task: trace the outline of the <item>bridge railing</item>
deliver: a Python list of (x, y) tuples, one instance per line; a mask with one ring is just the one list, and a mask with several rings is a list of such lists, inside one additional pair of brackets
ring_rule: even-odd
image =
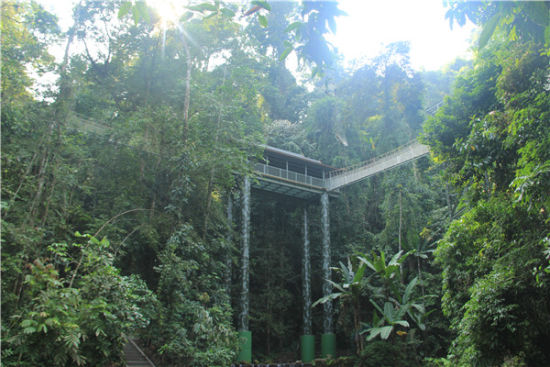
[(437, 103), (425, 109), (425, 112), (429, 114), (430, 115), (434, 115), (437, 111), (444, 103), (444, 98)]
[(373, 163), (382, 159), (400, 152), (408, 147), (412, 146), (418, 143), (416, 139), (407, 143), (385, 153), (375, 157), (369, 160), (357, 163), (353, 165), (340, 169), (329, 172), (329, 178), (331, 178), (342, 175), (369, 165)]
[(348, 168), (337, 172), (329, 177), (325, 181), (325, 186), (327, 190), (331, 191), (361, 180), (379, 172), (396, 167), (409, 161), (420, 157), (429, 154), (429, 148), (415, 141), (413, 141), (374, 159)]
[(98, 134), (99, 135), (107, 133), (112, 130), (110, 126), (105, 125), (73, 111), (69, 115), (67, 119), (68, 125), (71, 128), (73, 128), (83, 132)]
[(256, 163), (254, 166), (256, 172), (260, 173), (260, 174), (272, 176), (283, 179), (293, 182), (305, 185), (313, 186), (321, 189), (325, 187), (325, 183), (323, 179), (303, 174), (288, 170), (275, 167), (260, 163)]

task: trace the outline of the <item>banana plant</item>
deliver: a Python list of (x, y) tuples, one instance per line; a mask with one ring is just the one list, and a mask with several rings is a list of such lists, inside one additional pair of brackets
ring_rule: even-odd
[(326, 279), (332, 286), (339, 291), (334, 292), (317, 300), (312, 306), (312, 307), (340, 298), (344, 299), (353, 298), (358, 289), (367, 267), (362, 263), (355, 271), (349, 257), (348, 259), (348, 265), (346, 266), (343, 262), (339, 262), (340, 267), (333, 267), (330, 269), (336, 271), (342, 276), (342, 281), (339, 283)]
[[(406, 319), (407, 315), (422, 330), (426, 329), (422, 321), (425, 314), (424, 305), (413, 298), (413, 291), (418, 283), (418, 276), (410, 281), (404, 289), (400, 279), (400, 265), (412, 252), (405, 253), (401, 251), (396, 254), (387, 262), (384, 251), (378, 254), (374, 253), (370, 256), (365, 254), (357, 254), (347, 260), (347, 265), (340, 261), (339, 266), (331, 269), (339, 273), (341, 278), (340, 283), (328, 280), (334, 288), (334, 292), (317, 300), (312, 307), (334, 300), (339, 299), (344, 303), (350, 303), (353, 309), (354, 327), (354, 336), (358, 354), (364, 349), (364, 339), (361, 335), (368, 332), (367, 342), (379, 336), (384, 340), (390, 336), (396, 327), (410, 328), (410, 324)], [(367, 268), (373, 271), (370, 277), (382, 279), (382, 286), (370, 286), (369, 302), (375, 307), (372, 326), (361, 323), (360, 316), (362, 291), (367, 284), (364, 280)], [(381, 298), (384, 303), (383, 308), (376, 302)], [(360, 331), (361, 325), (368, 326)]]
[(380, 275), (384, 278), (392, 279), (399, 274), (400, 270), (400, 266), (403, 262), (411, 253), (410, 251), (406, 253), (402, 250), (397, 253), (393, 255), (388, 264), (386, 264), (385, 254), (384, 251), (380, 251), (380, 256), (373, 253), (372, 258), (368, 258), (363, 256), (358, 256), (358, 260)]
[(412, 293), (414, 288), (418, 283), (419, 279), (420, 278), (416, 277), (410, 281), (405, 289), (400, 304), (400, 309), (404, 311), (416, 324), (423, 332), (426, 328), (423, 319), (427, 316), (425, 307), (423, 303), (419, 303), (417, 300), (412, 298)]
[(363, 349), (363, 339), (360, 335), (359, 331), (361, 323), (360, 318), (360, 310), (361, 282), (364, 276), (366, 268), (366, 264), (362, 263), (354, 268), (352, 260), (348, 257), (346, 266), (343, 262), (339, 262), (340, 268), (330, 268), (336, 271), (341, 275), (342, 281), (338, 283), (328, 280), (337, 291), (319, 299), (312, 305), (312, 307), (337, 299), (341, 299), (342, 302), (349, 302), (351, 305), (353, 310), (354, 324), (354, 336), (358, 355)]
[(370, 302), (381, 315), (381, 317), (375, 312), (373, 316), (373, 327), (367, 327), (362, 333), (370, 332), (366, 340), (369, 341), (379, 336), (384, 340), (388, 339), (392, 332), (396, 326), (401, 326), (407, 328), (411, 327), (407, 321), (403, 319), (406, 311), (399, 307), (395, 307), (391, 302), (385, 302), (383, 309), (375, 302), (371, 298)]
[(418, 282), (417, 276), (407, 285), (403, 293), (399, 302), (395, 299), (390, 297), (384, 304), (383, 310), (371, 297), (370, 302), (378, 312), (373, 314), (373, 326), (365, 328), (361, 333), (368, 333), (367, 342), (379, 336), (384, 340), (388, 339), (395, 327), (400, 326), (406, 328), (411, 328), (409, 323), (405, 318), (407, 314), (421, 330), (425, 330), (425, 326), (422, 320), (426, 314), (424, 305), (412, 298), (413, 290)]
[(386, 259), (384, 251), (380, 251), (379, 255), (372, 253), (371, 257), (363, 256), (357, 256), (358, 260), (372, 270), (379, 277), (382, 282), (382, 287), (383, 297), (387, 298), (391, 295), (398, 298), (400, 294), (400, 267), (403, 262), (411, 253), (410, 251), (404, 254), (404, 251), (400, 251), (394, 255), (392, 257), (388, 263), (386, 263)]

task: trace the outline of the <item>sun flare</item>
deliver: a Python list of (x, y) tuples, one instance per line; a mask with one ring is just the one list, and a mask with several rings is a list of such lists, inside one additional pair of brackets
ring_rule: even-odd
[(161, 20), (162, 24), (175, 24), (178, 22), (179, 18), (183, 12), (183, 4), (186, 2), (179, 0), (147, 0), (147, 4), (157, 13)]

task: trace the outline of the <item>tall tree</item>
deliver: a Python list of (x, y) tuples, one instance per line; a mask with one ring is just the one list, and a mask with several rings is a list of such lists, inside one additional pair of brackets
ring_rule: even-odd
[[(452, 95), (425, 128), (425, 137), (439, 161), (445, 162), (447, 177), (465, 192), (459, 205), (465, 210), (459, 220), (453, 222), (437, 249), (436, 256), (443, 269), (444, 287), (443, 307), (456, 334), (450, 359), (464, 365), (515, 363), (542, 366), (549, 358), (541, 342), (549, 338), (547, 328), (540, 326), (548, 323), (547, 315), (549, 292), (547, 281), (536, 277), (532, 270), (545, 268), (547, 261), (543, 252), (548, 246), (547, 212), (548, 200), (539, 194), (547, 189), (548, 141), (550, 134), (547, 123), (550, 100), (543, 80), (548, 73), (548, 57), (542, 50), (544, 41), (538, 37), (538, 28), (519, 30), (522, 24), (538, 23), (538, 16), (526, 11), (516, 17), (508, 10), (541, 5), (548, 14), (546, 4), (487, 4), (482, 5), (497, 12), (488, 20), (475, 11), (484, 27), (482, 44), (488, 40), (487, 32), (505, 36), (494, 42), (488, 42), (474, 60), (474, 66), (460, 75)], [(522, 35), (518, 38), (511, 37), (516, 31)], [(519, 21), (510, 28), (509, 20)]]

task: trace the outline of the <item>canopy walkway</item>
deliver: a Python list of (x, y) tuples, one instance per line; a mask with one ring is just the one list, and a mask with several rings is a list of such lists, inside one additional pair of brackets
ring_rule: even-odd
[[(266, 162), (259, 162), (254, 165), (255, 172), (261, 182), (254, 184), (257, 188), (303, 199), (307, 199), (325, 191), (336, 192), (341, 188), (367, 178), (380, 172), (385, 171), (429, 154), (429, 148), (414, 139), (406, 144), (368, 161), (340, 169), (328, 166), (319, 161), (294, 153), (268, 146), (264, 146), (265, 152), (270, 156)], [(107, 125), (73, 112), (68, 119), (69, 126), (82, 132), (98, 134), (100, 135), (109, 133), (113, 130)], [(144, 147), (131, 146), (135, 148), (147, 151)], [(430, 107), (435, 111), (440, 104)], [(426, 110), (431, 113), (434, 111)]]
[[(265, 163), (256, 163), (254, 167), (259, 179), (264, 182), (257, 184), (258, 188), (300, 198), (307, 198), (308, 193), (320, 193), (324, 191), (333, 192), (343, 187), (357, 182), (383, 171), (391, 169), (413, 160), (429, 154), (429, 147), (414, 140), (404, 145), (370, 160), (355, 165), (340, 169), (336, 169), (297, 154), (292, 154), (291, 159), (283, 157), (284, 151), (277, 149), (281, 159), (287, 159), (285, 168), (276, 167), (269, 162)], [(310, 173), (315, 166), (319, 169), (324, 168), (322, 177), (314, 176)], [(297, 162), (303, 163), (299, 172), (295, 169), (289, 169), (289, 161), (297, 168)], [(266, 147), (272, 150), (274, 148)]]
[(380, 172), (396, 167), (400, 165), (429, 154), (429, 147), (414, 140), (406, 144), (371, 160), (339, 170), (330, 172), (329, 177), (325, 179), (324, 186), (327, 191), (332, 191), (356, 182), (360, 181)]
[[(343, 168), (337, 169), (302, 155), (267, 146), (264, 153), (269, 159), (262, 163), (256, 163), (254, 167), (258, 178), (262, 182), (255, 184), (257, 188), (299, 198), (307, 199), (322, 192), (337, 193), (338, 189), (365, 179), (376, 174), (396, 167), (429, 154), (428, 146), (421, 144), (415, 139), (393, 150), (367, 161)], [(424, 110), (427, 114), (433, 115), (445, 101), (442, 100)], [(311, 173), (312, 167), (317, 173)]]

